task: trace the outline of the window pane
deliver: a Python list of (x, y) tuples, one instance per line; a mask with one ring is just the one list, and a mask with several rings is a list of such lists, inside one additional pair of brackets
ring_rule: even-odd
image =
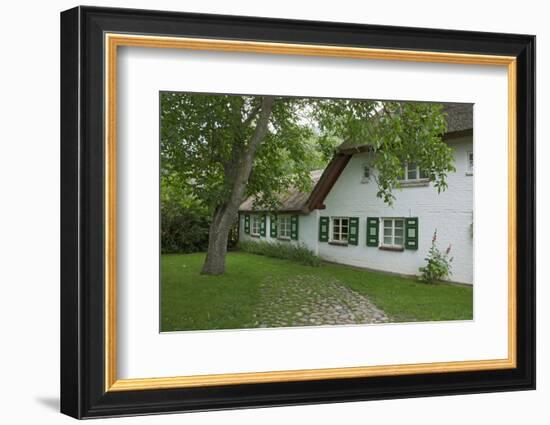
[(402, 220), (395, 220), (395, 227), (398, 228), (402, 228), (404, 223), (404, 221)]
[(388, 228), (392, 228), (392, 220), (389, 220), (385, 219), (384, 221), (384, 225), (385, 229), (386, 227)]
[(395, 231), (395, 236), (398, 237), (402, 237), (403, 235), (403, 229), (401, 228), (396, 228)]
[(409, 164), (408, 167), (407, 179), (409, 180), (413, 180), (417, 179), (417, 168), (416, 164)]
[(420, 170), (420, 178), (427, 178), (429, 177), (426, 171), (425, 171), (421, 169)]
[(392, 237), (390, 236), (385, 236), (384, 239), (384, 244), (391, 245), (392, 243)]
[(395, 237), (395, 245), (403, 245), (403, 238), (401, 237)]
[(363, 170), (363, 177), (365, 178), (369, 178), (370, 176), (370, 170), (368, 166), (366, 165), (364, 165)]
[(391, 236), (392, 234), (392, 229), (390, 228), (384, 228), (384, 236)]
[(251, 222), (252, 220), (251, 233), (255, 235), (256, 235), (260, 233), (260, 228), (259, 230), (260, 224), (259, 216), (253, 214)]
[(287, 230), (289, 230), (285, 222), (285, 224), (281, 229), (281, 236), (285, 238), (288, 238), (290, 236), (290, 232)]
[(291, 234), (290, 229), (290, 216), (284, 215), (283, 216), (279, 216), (278, 221), (279, 219), (278, 230), (278, 236), (281, 237), (286, 238), (290, 238)]

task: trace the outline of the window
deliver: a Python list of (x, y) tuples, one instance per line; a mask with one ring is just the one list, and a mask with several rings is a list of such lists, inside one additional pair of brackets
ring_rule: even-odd
[(348, 239), (349, 218), (345, 217), (332, 217), (332, 242), (340, 242), (347, 243)]
[(406, 163), (403, 168), (403, 173), (398, 180), (405, 181), (412, 181), (417, 180), (428, 179), (427, 173), (420, 169), (418, 165), (414, 163)]
[(404, 245), (404, 218), (382, 218), (383, 234), (383, 246), (397, 247), (402, 248)]
[(474, 156), (473, 152), (467, 152), (467, 170), (466, 174), (469, 175), (473, 175), (474, 171)]
[(253, 215), (251, 218), (251, 235), (258, 236), (260, 235), (261, 223), (261, 219), (259, 215)]
[(361, 183), (368, 183), (370, 180), (371, 172), (370, 168), (368, 164), (364, 164), (362, 170), (362, 174)]
[(279, 217), (278, 215), (277, 232), (278, 232), (277, 237), (283, 239), (290, 239), (291, 237), (291, 216), (287, 215), (280, 215)]
[(364, 165), (363, 168), (363, 177), (368, 179), (369, 177), (370, 179), (370, 169), (368, 165)]

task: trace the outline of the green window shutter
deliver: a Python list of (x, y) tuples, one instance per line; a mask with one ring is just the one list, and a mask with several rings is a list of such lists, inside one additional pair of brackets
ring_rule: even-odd
[(292, 215), (291, 218), (291, 239), (295, 240), (299, 240), (298, 239), (299, 231), (298, 233), (299, 227), (299, 216), (297, 215)]
[(266, 216), (264, 213), (261, 217), (260, 228), (260, 235), (261, 237), (265, 237), (266, 235)]
[(244, 217), (244, 230), (245, 234), (250, 234), (250, 215), (248, 214), (247, 213)]
[(328, 242), (329, 236), (329, 217), (320, 217), (319, 226), (319, 241), (322, 242)]
[(379, 217), (367, 217), (367, 229), (366, 244), (367, 246), (376, 247), (379, 245)]
[(405, 218), (405, 233), (406, 231), (405, 240), (405, 248), (414, 250), (418, 249), (418, 220), (417, 216), (412, 218)]
[(277, 217), (275, 214), (271, 214), (273, 215), (270, 215), (270, 235), (272, 238), (276, 238), (277, 236)]
[(353, 245), (357, 245), (358, 243), (359, 222), (359, 218), (357, 217), (350, 217), (349, 219), (348, 240), (348, 244)]

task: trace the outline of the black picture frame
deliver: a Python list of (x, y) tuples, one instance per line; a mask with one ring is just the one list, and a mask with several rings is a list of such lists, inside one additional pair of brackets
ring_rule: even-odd
[[(80, 418), (320, 403), (535, 389), (535, 36), (527, 35), (459, 31), (246, 17), (90, 7), (77, 7), (61, 13), (61, 413)], [(104, 147), (102, 142), (104, 129), (104, 32), (129, 33), (322, 45), (513, 56), (517, 59), (517, 367), (513, 369), (287, 382), (132, 391), (106, 392), (104, 382), (104, 231)]]

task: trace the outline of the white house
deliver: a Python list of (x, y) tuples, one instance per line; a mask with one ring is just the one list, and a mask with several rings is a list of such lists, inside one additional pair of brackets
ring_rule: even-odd
[(375, 170), (369, 168), (369, 153), (365, 147), (340, 148), (326, 168), (312, 173), (313, 188), (310, 193), (291, 191), (281, 199), (281, 208), (275, 212), (254, 209), (253, 199), (249, 198), (240, 206), (239, 223), (239, 240), (262, 240), (304, 244), (323, 259), (338, 263), (407, 275), (419, 275), (419, 267), (423, 266), (436, 228), (438, 246), (442, 251), (452, 244), (452, 281), (473, 284), (473, 142), (472, 105), (453, 104), (445, 106), (448, 116), (448, 130), (443, 140), (453, 149), (456, 172), (447, 175), (448, 188), (440, 194), (414, 164), (405, 165), (403, 186), (394, 192), (396, 199), (391, 207), (376, 196), (377, 185), (373, 178)]

